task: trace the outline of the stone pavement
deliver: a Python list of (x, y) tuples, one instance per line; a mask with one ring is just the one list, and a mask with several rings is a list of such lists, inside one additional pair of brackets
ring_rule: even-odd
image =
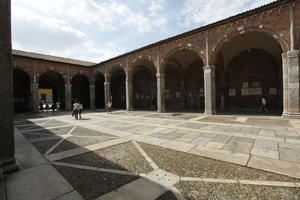
[[(70, 115), (52, 116), (40, 118), (20, 119), (16, 123), (16, 157), (21, 168), (19, 172), (9, 175), (5, 179), (7, 199), (11, 200), (18, 199), (137, 199), (212, 199), (246, 199), (253, 195), (260, 199), (273, 195), (271, 199), (300, 199), (300, 193), (300, 128), (298, 120), (292, 120), (271, 116), (240, 116), (226, 115), (206, 116), (194, 113), (169, 113), (117, 111), (110, 115), (102, 112), (92, 112), (84, 114), (83, 120), (74, 120)], [(210, 189), (202, 190), (208, 186), (218, 192), (206, 193)], [(234, 190), (233, 194), (224, 192), (222, 187), (229, 191)], [(254, 192), (262, 189), (264, 192)]]

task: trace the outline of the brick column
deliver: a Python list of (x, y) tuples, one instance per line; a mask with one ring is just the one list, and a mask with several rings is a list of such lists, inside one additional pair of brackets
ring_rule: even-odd
[(157, 110), (158, 112), (162, 112), (162, 113), (166, 111), (165, 108), (165, 73), (158, 73), (156, 74), (157, 80)]
[(95, 85), (90, 85), (90, 107), (91, 109), (95, 109)]
[(128, 77), (127, 75), (126, 80), (126, 110), (128, 111), (132, 111), (133, 109), (133, 84), (132, 77)]
[(299, 92), (300, 81), (299, 75), (300, 69), (300, 51), (298, 50), (292, 50), (282, 54), (283, 64), (283, 116), (300, 116), (300, 97), (299, 99), (300, 91)]
[(72, 110), (72, 84), (65, 84), (65, 104), (66, 110)]
[(216, 97), (215, 78), (215, 67), (213, 66), (207, 66), (203, 68), (204, 72), (204, 84), (205, 102), (205, 114), (208, 115), (212, 115), (216, 114)]
[(12, 67), (11, 44), (11, 11), (10, 0), (2, 0), (0, 4), (0, 22), (1, 26), (0, 31), (0, 72), (1, 76), (0, 81), (0, 91), (1, 95), (0, 102), (0, 162), (0, 171), (7, 172), (13, 171), (18, 169), (15, 158), (14, 135), (14, 125), (13, 118), (14, 114), (13, 103), (13, 71)]
[(31, 83), (31, 96), (32, 108), (33, 112), (38, 112), (39, 108), (38, 110), (39, 102), (38, 90), (39, 84), (37, 83)]

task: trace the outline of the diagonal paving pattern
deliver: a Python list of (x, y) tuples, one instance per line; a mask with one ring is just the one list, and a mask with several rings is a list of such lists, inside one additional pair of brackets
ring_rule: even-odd
[[(177, 199), (184, 200), (185, 198), (177, 187), (178, 183), (183, 182), (215, 183), (228, 184), (299, 188), (300, 183), (296, 181), (274, 181), (262, 180), (230, 179), (206, 177), (189, 177), (177, 175), (161, 169), (153, 160), (139, 144), (141, 142), (193, 155), (205, 157), (254, 168), (286, 175), (300, 179), (300, 149), (298, 145), (300, 140), (299, 129), (291, 124), (280, 122), (279, 118), (270, 117), (274, 121), (278, 120), (283, 126), (265, 126), (259, 123), (255, 124), (253, 119), (248, 122), (249, 117), (231, 117), (230, 119), (218, 121), (218, 117), (214, 120), (206, 120), (206, 116), (194, 114), (186, 117), (181, 114), (146, 112), (131, 112), (121, 111), (111, 115), (100, 113), (89, 113), (84, 115), (88, 120), (75, 121), (69, 116), (55, 116), (55, 120), (51, 117), (34, 125), (39, 120), (33, 120), (33, 125), (26, 127), (24, 123), (16, 123), (17, 128), (24, 127), (21, 131), (24, 135), (36, 134), (44, 137), (29, 139), (33, 144), (45, 142), (53, 140), (54, 142), (43, 155), (52, 165), (70, 168), (129, 176), (135, 176), (139, 178), (122, 186), (118, 189), (107, 193), (96, 198), (97, 200), (106, 199), (158, 199), (168, 191), (172, 192)], [(67, 163), (61, 160), (71, 158), (91, 152), (116, 146), (129, 142), (130, 140), (133, 145), (154, 170), (146, 174), (139, 172), (130, 171)], [(56, 148), (73, 136), (80, 138), (102, 138), (107, 140), (84, 146), (79, 145), (75, 148), (55, 153), (50, 153)], [(55, 128), (59, 129), (65, 127), (73, 127), (66, 133), (59, 135), (60, 140), (56, 141), (57, 135), (38, 133), (43, 129), (50, 131)], [(92, 131), (98, 131), (99, 135), (80, 135), (72, 134), (77, 127), (83, 127)], [(76, 192), (76, 198), (81, 199), (80, 195)], [(100, 132), (107, 134), (103, 136)]]

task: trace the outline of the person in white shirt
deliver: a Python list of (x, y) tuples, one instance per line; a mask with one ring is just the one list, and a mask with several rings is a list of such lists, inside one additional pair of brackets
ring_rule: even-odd
[(263, 111), (268, 112), (269, 112), (269, 110), (267, 106), (267, 100), (265, 96), (262, 96), (261, 101), (261, 105), (259, 111), (260, 113), (263, 109)]

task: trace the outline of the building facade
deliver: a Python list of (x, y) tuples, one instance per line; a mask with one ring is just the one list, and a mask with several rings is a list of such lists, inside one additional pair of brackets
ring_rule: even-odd
[(260, 104), (260, 99), (262, 95), (266, 96), (271, 110), (281, 113), (285, 116), (298, 116), (300, 112), (300, 76), (299, 72), (300, 62), (300, 2), (296, 0), (280, 0), (275, 2), (220, 21), (141, 48), (97, 64), (20, 51), (13, 51), (14, 77), (15, 110), (37, 110), (39, 100), (38, 89), (52, 89), (54, 102), (60, 101), (65, 109), (71, 109), (72, 100), (80, 99), (86, 108), (103, 108), (109, 99), (112, 99), (113, 107), (130, 110), (152, 110), (156, 108), (158, 112), (173, 111), (195, 111), (207, 114), (214, 114), (218, 111), (257, 111)]

